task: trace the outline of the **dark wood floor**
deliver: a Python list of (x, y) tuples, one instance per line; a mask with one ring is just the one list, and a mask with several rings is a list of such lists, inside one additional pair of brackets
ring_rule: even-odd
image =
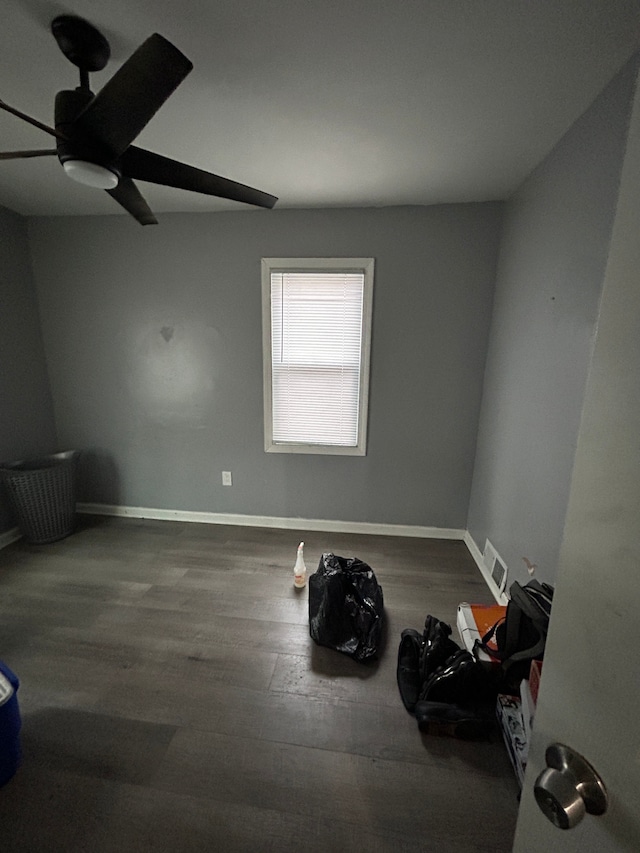
[[(427, 612), (453, 623), (459, 600), (490, 602), (490, 595), (462, 542), (82, 517), (75, 535), (46, 547), (17, 543), (0, 552), (0, 656), (20, 677), (24, 762), (13, 781), (0, 790), (0, 850), (34, 853), (238, 851), (400, 853), (498, 853), (510, 850), (517, 811), (517, 785), (499, 734), (490, 742), (472, 743), (421, 734), (400, 702), (395, 679), (397, 645), (402, 627), (422, 628)], [(308, 636), (307, 590), (296, 592), (291, 581), (297, 542), (304, 537), (307, 568), (313, 571), (323, 550), (362, 558), (374, 568), (385, 595), (387, 638), (378, 664), (365, 665), (314, 644)]]

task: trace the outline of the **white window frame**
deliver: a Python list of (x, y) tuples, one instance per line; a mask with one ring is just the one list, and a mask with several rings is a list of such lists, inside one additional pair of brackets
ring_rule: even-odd
[[(366, 455), (372, 319), (374, 264), (374, 258), (263, 258), (261, 264), (262, 295), (264, 411), (264, 427), (265, 451), (271, 453), (293, 453), (362, 456)], [(274, 442), (273, 437), (272, 353), (271, 310), (271, 273), (276, 272), (316, 272), (363, 272), (364, 279), (360, 372), (359, 385), (359, 402), (357, 444), (352, 446)]]

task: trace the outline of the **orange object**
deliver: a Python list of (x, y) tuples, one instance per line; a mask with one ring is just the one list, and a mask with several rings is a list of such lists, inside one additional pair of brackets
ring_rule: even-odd
[[(465, 647), (468, 651), (473, 651), (476, 640), (481, 641), (484, 635), (500, 620), (504, 618), (507, 609), (505, 605), (490, 605), (470, 604), (463, 602), (458, 607), (457, 623), (460, 636)], [(497, 664), (499, 659), (490, 656), (482, 650), (477, 650), (477, 656), (480, 661), (489, 664)], [(489, 648), (497, 649), (494, 636), (489, 644)]]
[[(478, 632), (481, 638), (500, 620), (505, 619), (507, 607), (504, 605), (487, 605), (471, 604), (470, 606)], [(497, 648), (494, 635), (488, 644), (490, 648)]]
[(542, 661), (534, 660), (531, 663), (529, 678), (529, 687), (534, 706), (536, 706), (542, 667)]

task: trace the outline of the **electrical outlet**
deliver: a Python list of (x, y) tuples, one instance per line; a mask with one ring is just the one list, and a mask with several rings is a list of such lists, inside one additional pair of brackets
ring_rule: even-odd
[(225, 486), (232, 486), (232, 473), (229, 471), (222, 471), (222, 484)]

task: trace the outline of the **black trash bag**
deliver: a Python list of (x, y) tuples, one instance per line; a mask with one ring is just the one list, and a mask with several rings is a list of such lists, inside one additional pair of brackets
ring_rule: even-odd
[(376, 657), (381, 635), (383, 619), (383, 592), (371, 567), (357, 558), (345, 558), (326, 552), (321, 557), (317, 571), (309, 577), (309, 617), (310, 635), (315, 642), (346, 654), (361, 662)]

